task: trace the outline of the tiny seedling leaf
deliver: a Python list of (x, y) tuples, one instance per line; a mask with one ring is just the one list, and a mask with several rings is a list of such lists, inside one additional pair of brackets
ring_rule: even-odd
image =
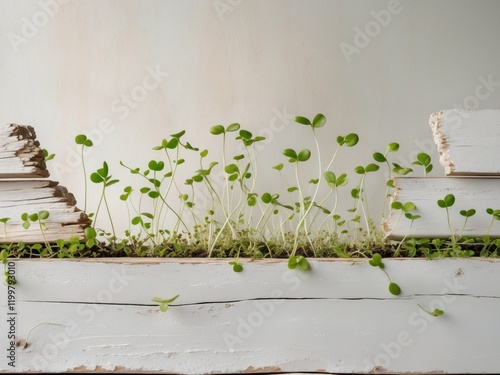
[(379, 152), (375, 152), (373, 155), (373, 159), (378, 162), (382, 163), (387, 161), (386, 157), (381, 153)]
[(304, 125), (312, 125), (310, 121), (310, 120), (305, 117), (301, 116), (296, 116), (294, 120), (298, 123)]
[(390, 293), (397, 296), (398, 295), (400, 295), (401, 291), (401, 290), (398, 284), (394, 283), (395, 282), (390, 282), (389, 287), (389, 289)]
[(326, 117), (322, 114), (317, 114), (313, 120), (312, 125), (313, 128), (318, 128), (324, 126), (326, 122)]
[(238, 123), (232, 123), (234, 124), (230, 124), (226, 129), (226, 132), (234, 132), (240, 129), (240, 124)]
[(301, 150), (297, 157), (297, 160), (301, 162), (305, 162), (306, 161), (310, 158), (311, 154), (311, 151), (307, 149)]
[(392, 152), (397, 152), (399, 149), (399, 144), (394, 142), (392, 143), (390, 143), (387, 147), (387, 151)]
[(359, 139), (359, 137), (358, 135), (354, 133), (349, 133), (351, 134), (346, 135), (344, 139), (344, 144), (349, 147), (353, 147), (354, 146), (358, 143)]
[(214, 135), (219, 135), (225, 133), (225, 130), (223, 126), (221, 125), (216, 125), (210, 128), (210, 133)]

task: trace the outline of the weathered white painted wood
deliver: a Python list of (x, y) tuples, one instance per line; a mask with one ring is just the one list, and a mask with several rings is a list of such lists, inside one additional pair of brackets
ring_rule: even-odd
[[(411, 213), (422, 217), (416, 220), (410, 228), (410, 221), (401, 214), (401, 210), (391, 210), (388, 218), (383, 224), (383, 229), (389, 239), (400, 239), (407, 235), (411, 238), (449, 238), (451, 234), (448, 224), (445, 210), (437, 205), (437, 201), (444, 198), (448, 194), (453, 194), (456, 199), (455, 204), (449, 208), (451, 225), (454, 235), (461, 235), (465, 218), (459, 214), (460, 210), (476, 209), (476, 214), (468, 219), (463, 235), (471, 237), (482, 237), (488, 233), (488, 228), (491, 222), (492, 216), (486, 213), (486, 208), (500, 209), (500, 179), (493, 178), (449, 177), (436, 178), (432, 177), (418, 178), (400, 177), (394, 179), (396, 188), (391, 201), (398, 201), (402, 203), (413, 202), (417, 208)], [(495, 221), (489, 232), (490, 237), (500, 237), (500, 222)]]
[(500, 175), (500, 110), (481, 110), (447, 109), (432, 114), (429, 121), (440, 156), (440, 161), (444, 168), (447, 175)]
[[(1, 224), (0, 229), (0, 243), (22, 242), (29, 243), (42, 243), (46, 240), (52, 242), (62, 238), (66, 240), (74, 236), (83, 237), (84, 229), (89, 225), (90, 221), (86, 214), (77, 208), (74, 196), (56, 182), (48, 180), (0, 180), (0, 218), (11, 218), (6, 224), (6, 228)], [(50, 216), (45, 222), (47, 227), (43, 236), (37, 223), (32, 223), (29, 229), (23, 229), (21, 217), (23, 213), (33, 214), (43, 210), (48, 211)]]
[[(387, 292), (387, 279), (381, 271), (368, 265), (366, 260), (311, 260), (312, 272), (289, 271), (284, 260), (245, 262), (243, 273), (234, 273), (226, 260), (105, 259), (101, 260), (21, 260), (15, 262), (17, 338), (22, 343), (26, 338), (29, 345), (17, 347), (15, 371), (127, 370), (192, 374), (207, 373), (322, 371), (343, 373), (392, 372), (498, 373), (500, 365), (497, 355), (500, 338), (497, 321), (500, 307), (500, 260), (446, 259), (432, 261), (419, 259), (385, 259), (386, 271), (402, 287), (402, 295), (396, 298)], [(181, 294), (166, 313), (160, 313), (150, 300), (154, 297), (170, 297)], [(429, 309), (442, 308), (446, 315), (435, 318), (422, 311), (418, 305)], [(6, 290), (0, 294), (0, 304), (6, 312), (8, 295)], [(0, 329), (6, 333), (8, 328), (6, 319), (0, 319)], [(0, 364), (2, 371), (12, 370), (4, 359)]]
[(14, 124), (0, 125), (0, 178), (25, 178), (48, 177), (49, 173), (46, 167), (44, 156), (39, 143), (36, 139), (36, 134), (33, 127)]

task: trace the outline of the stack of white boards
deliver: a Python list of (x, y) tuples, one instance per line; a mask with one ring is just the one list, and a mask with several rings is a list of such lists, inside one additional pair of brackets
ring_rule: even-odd
[[(433, 113), (429, 121), (442, 165), (446, 176), (413, 178), (409, 177), (398, 177), (394, 179), (396, 189), (392, 197), (392, 202), (396, 201), (401, 203), (412, 202), (417, 208), (410, 213), (421, 217), (413, 221), (405, 216), (402, 210), (392, 210), (388, 218), (382, 225), (387, 238), (397, 240), (405, 238), (449, 238), (454, 235), (472, 238), (480, 238), (487, 235), (491, 238), (500, 238), (500, 218), (498, 214), (500, 209), (500, 110), (475, 110), (449, 109)], [(447, 210), (436, 203), (450, 193), (455, 197), (455, 202)], [(466, 217), (469, 210), (476, 210), (474, 215)]]
[[(86, 214), (76, 207), (76, 201), (73, 195), (57, 182), (46, 179), (49, 175), (45, 162), (45, 157), (38, 141), (33, 127), (14, 124), (0, 125), (0, 243), (14, 243), (18, 242), (33, 243), (55, 242), (60, 239), (67, 240), (75, 236), (83, 240), (85, 228), (89, 226), (90, 221)], [(40, 222), (31, 222), (27, 230), (23, 225), (23, 214), (31, 215), (46, 210), (50, 216)]]

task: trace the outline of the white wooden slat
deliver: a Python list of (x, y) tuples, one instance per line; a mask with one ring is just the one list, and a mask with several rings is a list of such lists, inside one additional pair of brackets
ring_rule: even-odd
[(31, 178), (48, 177), (49, 173), (47, 169), (42, 151), (39, 143), (36, 139), (36, 134), (33, 127), (14, 124), (0, 125), (0, 178)]
[[(29, 243), (42, 243), (46, 240), (52, 242), (61, 239), (67, 240), (74, 236), (84, 239), (84, 229), (89, 225), (90, 221), (86, 214), (77, 208), (74, 196), (56, 182), (48, 180), (0, 180), (0, 218), (10, 218), (5, 227), (2, 223), (0, 227), (0, 243), (24, 242)], [(27, 230), (22, 227), (23, 222), (21, 218), (23, 213), (33, 214), (45, 209), (49, 214), (49, 218), (45, 220), (47, 228), (42, 234), (38, 225), (34, 222)]]
[[(254, 372), (321, 372), (356, 373), (372, 372), (413, 373), (429, 372), (458, 373), (497, 373), (500, 367), (497, 354), (500, 337), (496, 324), (500, 307), (499, 272), (500, 260), (446, 259), (429, 261), (420, 259), (385, 259), (387, 272), (401, 285), (403, 292), (398, 298), (385, 291), (386, 279), (382, 272), (368, 265), (366, 260), (312, 261), (312, 271), (304, 278), (302, 272), (286, 270), (286, 261), (265, 261), (245, 262), (243, 273), (233, 273), (226, 260), (153, 260), (108, 259), (74, 261), (24, 260), (16, 262), (16, 312), (18, 339), (25, 340), (32, 327), (27, 348), (19, 347), (16, 353), (16, 371), (62, 371), (127, 370), (192, 374)], [(180, 296), (165, 314), (149, 301), (153, 297), (170, 297), (179, 292)], [(442, 308), (446, 313), (440, 317), (432, 317), (419, 308), (418, 304), (429, 309)], [(285, 283), (284, 276), (298, 278), (300, 283)], [(7, 319), (1, 319), (0, 330), (7, 333)], [(0, 294), (0, 305), (6, 308), (6, 292)], [(0, 370), (9, 371), (7, 361), (0, 361)]]
[(463, 235), (470, 237), (481, 237), (487, 234), (493, 238), (500, 237), (500, 222), (495, 221), (488, 232), (492, 216), (486, 213), (486, 208), (500, 209), (500, 179), (492, 178), (458, 177), (425, 177), (420, 178), (402, 177), (394, 179), (396, 188), (391, 200), (403, 203), (412, 202), (418, 207), (411, 213), (422, 217), (416, 220), (410, 228), (411, 221), (401, 215), (401, 210), (391, 210), (388, 218), (383, 224), (383, 229), (389, 239), (401, 239), (406, 236), (410, 238), (449, 238), (452, 234), (448, 225), (446, 211), (438, 206), (437, 201), (444, 198), (448, 194), (453, 194), (456, 200), (454, 205), (449, 208), (451, 227), (455, 235), (461, 235), (465, 218), (459, 214), (460, 210), (476, 209), (476, 214), (468, 219)]
[(440, 156), (440, 161), (444, 168), (447, 175), (500, 175), (500, 110), (491, 110), (487, 109), (481, 110), (447, 109), (432, 114), (429, 121)]

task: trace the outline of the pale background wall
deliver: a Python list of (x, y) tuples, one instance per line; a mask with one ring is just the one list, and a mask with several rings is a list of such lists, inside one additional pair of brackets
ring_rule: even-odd
[[(311, 147), (310, 132), (290, 120), (295, 115), (313, 116), (320, 111), (328, 117), (327, 127), (320, 129), (321, 143), (327, 154), (339, 134), (358, 132), (362, 138), (358, 148), (341, 156), (333, 170), (349, 173), (356, 164), (369, 164), (372, 152), (383, 150), (388, 142), (397, 141), (402, 145), (401, 164), (423, 150), (435, 155), (428, 119), (431, 112), (449, 107), (497, 108), (500, 95), (500, 51), (498, 47), (500, 2), (496, 1), (298, 0), (170, 0), (166, 1), (140, 0), (0, 0), (0, 121), (34, 125), (44, 148), (58, 155), (49, 165), (54, 178), (69, 188), (81, 202), (83, 198), (82, 170), (75, 160), (74, 136), (83, 132), (94, 138), (96, 146), (88, 156), (89, 170), (94, 170), (106, 159), (113, 173), (124, 183), (110, 191), (117, 196), (123, 187), (135, 181), (117, 164), (120, 160), (137, 167), (155, 155), (150, 149), (170, 134), (187, 128), (190, 143), (202, 147), (216, 147), (219, 140), (207, 134), (211, 125), (238, 122), (254, 132), (269, 137), (259, 154), (264, 189), (275, 186), (276, 176), (269, 167), (282, 161), (281, 152), (285, 147)], [(124, 208), (116, 197), (111, 202), (116, 213)], [(373, 197), (383, 197), (383, 187), (373, 192)], [(145, 77), (157, 70), (157, 82)], [(132, 94), (136, 99), (126, 104), (122, 101)], [(442, 168), (436, 165), (434, 175), (442, 175)], [(91, 193), (96, 197), (100, 190), (94, 186)], [(372, 35), (363, 38), (359, 30)]]

